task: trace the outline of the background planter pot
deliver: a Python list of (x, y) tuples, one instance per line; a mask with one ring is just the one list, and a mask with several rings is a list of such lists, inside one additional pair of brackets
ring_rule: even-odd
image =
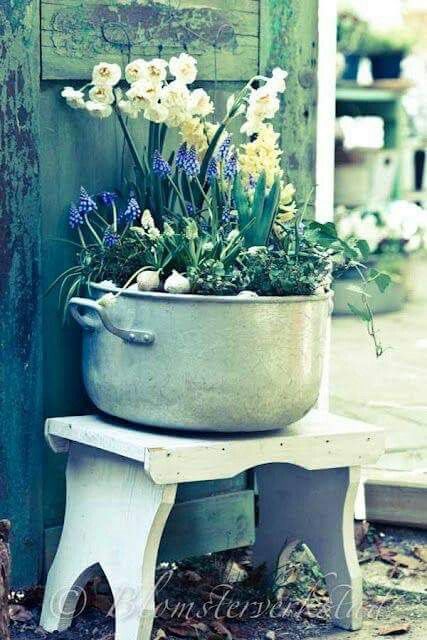
[(403, 53), (399, 52), (394, 53), (374, 54), (369, 56), (371, 61), (372, 69), (372, 75), (374, 80), (387, 79), (395, 79), (400, 77), (401, 73), (401, 63), (403, 59)]
[(342, 77), (343, 80), (353, 81), (357, 80), (358, 73), (361, 56), (360, 54), (347, 54), (345, 57), (345, 65)]
[[(404, 269), (402, 266), (402, 276), (399, 280), (391, 283), (384, 293), (380, 292), (375, 284), (371, 283), (367, 290), (370, 296), (369, 302), (372, 309), (375, 314), (394, 312), (401, 310), (406, 302), (408, 295), (408, 289), (404, 273)], [(360, 307), (360, 295), (356, 292), (349, 290), (350, 285), (361, 286), (360, 275), (354, 270), (349, 270), (344, 277), (335, 279), (332, 286), (334, 293), (334, 315), (352, 315), (347, 303)], [(380, 265), (375, 264), (374, 266), (380, 268)]]
[[(114, 304), (104, 307), (94, 299), (74, 298), (70, 301), (70, 311), (84, 329), (83, 346), (83, 378), (89, 396), (98, 408), (110, 414), (136, 423), (187, 430), (235, 431), (253, 431), (279, 428), (299, 420), (313, 407), (318, 398), (325, 352), (325, 335), (333, 293), (310, 296), (258, 298), (183, 295), (128, 291), (118, 297)], [(91, 289), (95, 299), (116, 288), (95, 285)]]

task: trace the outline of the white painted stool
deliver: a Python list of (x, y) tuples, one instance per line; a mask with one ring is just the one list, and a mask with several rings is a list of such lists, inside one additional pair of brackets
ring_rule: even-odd
[[(259, 520), (254, 551), (256, 563), (265, 562), (269, 570), (276, 571), (284, 547), (297, 540), (303, 540), (315, 555), (325, 575), (331, 597), (334, 621), (340, 627), (356, 631), (361, 625), (362, 582), (356, 555), (353, 532), (354, 503), (360, 477), (360, 465), (375, 462), (384, 451), (384, 434), (382, 429), (323, 412), (313, 411), (300, 422), (281, 431), (253, 434), (195, 436), (128, 426), (105, 417), (91, 416), (51, 419), (46, 422), (46, 437), (55, 452), (69, 452), (67, 471), (67, 501), (64, 527), (57, 554), (49, 573), (40, 625), (47, 631), (65, 630), (70, 624), (81, 592), (100, 564), (109, 582), (116, 604), (116, 640), (149, 640), (155, 612), (154, 593), (155, 569), (159, 545), (164, 527), (175, 500), (178, 483), (230, 478), (243, 471), (255, 468), (259, 495)], [(125, 591), (138, 606), (132, 608), (117, 606)]]

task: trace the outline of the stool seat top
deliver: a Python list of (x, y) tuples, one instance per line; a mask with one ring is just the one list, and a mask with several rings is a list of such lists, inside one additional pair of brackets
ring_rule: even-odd
[(373, 464), (383, 454), (385, 447), (384, 429), (358, 421), (326, 412), (313, 410), (302, 420), (279, 431), (224, 434), (201, 433), (164, 430), (127, 423), (107, 416), (91, 415), (47, 419), (45, 430), (47, 440), (53, 450), (58, 453), (68, 451), (70, 442), (79, 443), (141, 462), (154, 482), (158, 484), (165, 484), (229, 478), (258, 465), (274, 462), (290, 463), (311, 470)]

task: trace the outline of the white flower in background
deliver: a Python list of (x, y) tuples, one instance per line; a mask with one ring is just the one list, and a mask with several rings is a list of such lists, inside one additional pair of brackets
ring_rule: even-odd
[(104, 104), (112, 104), (114, 101), (114, 96), (113, 91), (111, 87), (107, 85), (94, 85), (89, 92), (89, 96), (90, 100)]
[(196, 115), (204, 117), (210, 115), (214, 110), (214, 106), (207, 92), (203, 89), (199, 88), (191, 92), (189, 99), (189, 109), (192, 115)]
[(73, 87), (67, 86), (61, 91), (61, 96), (66, 99), (67, 104), (72, 108), (79, 109), (85, 108), (84, 93), (83, 91), (74, 89)]
[(143, 78), (155, 84), (160, 84), (166, 79), (168, 63), (164, 60), (159, 58), (155, 58), (151, 60), (144, 63)]
[(114, 86), (120, 81), (121, 77), (121, 67), (117, 64), (113, 64), (102, 62), (94, 66), (93, 70), (92, 79), (92, 83), (96, 85), (101, 85)]
[(151, 213), (149, 209), (145, 209), (141, 217), (141, 226), (146, 230), (150, 229), (155, 227), (155, 223)]
[(112, 113), (112, 107), (109, 105), (89, 100), (85, 103), (85, 107), (91, 116), (99, 118), (105, 118), (109, 117)]
[(120, 110), (124, 115), (133, 119), (137, 118), (140, 112), (140, 108), (135, 102), (123, 99), (118, 102), (118, 106)]
[(271, 78), (268, 79), (265, 86), (274, 92), (279, 93), (283, 93), (286, 89), (286, 79), (288, 76), (288, 72), (278, 67), (273, 69)]
[(145, 118), (153, 122), (158, 123), (162, 123), (166, 121), (169, 116), (169, 110), (165, 106), (158, 102), (159, 103), (152, 103), (145, 109), (144, 114)]
[(147, 234), (148, 238), (152, 241), (156, 241), (160, 236), (161, 234), (158, 228), (157, 227), (153, 227), (149, 229), (148, 228)]
[(187, 85), (193, 83), (197, 76), (197, 60), (188, 54), (183, 52), (178, 57), (174, 56), (169, 60), (169, 69), (171, 74), (180, 82)]
[(130, 88), (126, 93), (126, 95), (129, 99), (138, 103), (142, 106), (148, 106), (152, 102), (156, 101), (159, 97), (161, 92), (160, 86), (151, 82), (147, 80), (143, 79), (136, 82), (132, 84)]
[(132, 84), (144, 78), (144, 73), (146, 62), (142, 59), (135, 59), (128, 64), (125, 69), (125, 77), (128, 83)]
[(163, 234), (167, 237), (171, 237), (175, 235), (175, 232), (171, 225), (169, 223), (165, 222), (163, 228)]
[(208, 146), (208, 142), (202, 122), (199, 118), (193, 118), (189, 117), (180, 124), (180, 132), (183, 142), (187, 143), (188, 147), (194, 146), (199, 153), (204, 151)]

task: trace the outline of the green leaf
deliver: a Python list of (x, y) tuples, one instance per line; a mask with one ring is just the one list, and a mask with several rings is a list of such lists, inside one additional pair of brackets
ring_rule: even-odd
[(239, 221), (241, 228), (245, 227), (248, 223), (250, 219), (250, 208), (248, 198), (243, 187), (239, 173), (237, 173), (234, 181), (233, 188), (232, 192), (233, 196), (239, 216)]
[(245, 235), (245, 241), (247, 246), (257, 246), (263, 244), (263, 242), (259, 240), (260, 236), (260, 230), (259, 223), (263, 216), (265, 199), (266, 185), (266, 176), (265, 172), (262, 172), (259, 177), (255, 188), (254, 197), (250, 217), (254, 222), (250, 229)]
[(357, 307), (351, 303), (347, 303), (348, 306), (351, 312), (357, 317), (366, 322), (370, 321), (370, 314), (366, 311)]
[[(384, 293), (392, 281), (390, 276), (383, 272), (379, 272), (375, 270), (370, 270), (368, 277), (371, 281), (375, 283), (381, 293)], [(374, 271), (374, 275), (372, 277), (371, 275)]]
[(281, 188), (281, 184), (280, 177), (277, 177), (267, 197), (265, 198), (264, 207), (261, 220), (259, 225), (260, 245), (266, 245), (270, 235), (273, 224), (276, 217), (280, 198)]
[(366, 240), (361, 239), (357, 241), (356, 245), (360, 252), (363, 258), (367, 258), (371, 255), (371, 251), (369, 247), (369, 245)]

